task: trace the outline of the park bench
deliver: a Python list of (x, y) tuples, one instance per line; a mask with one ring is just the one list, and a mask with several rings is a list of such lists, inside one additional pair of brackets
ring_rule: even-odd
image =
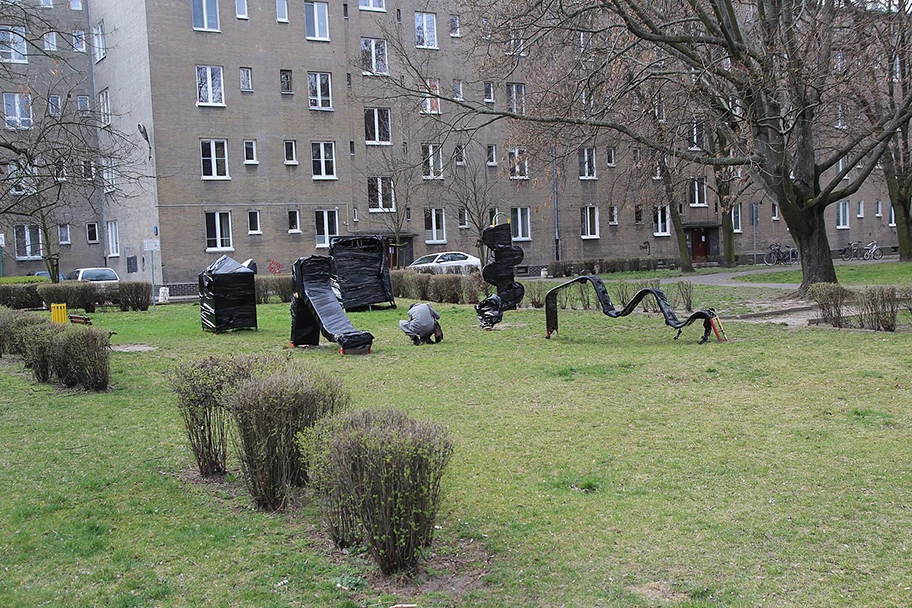
[(92, 321), (88, 316), (69, 314), (68, 317), (70, 322), (74, 324), (92, 325)]

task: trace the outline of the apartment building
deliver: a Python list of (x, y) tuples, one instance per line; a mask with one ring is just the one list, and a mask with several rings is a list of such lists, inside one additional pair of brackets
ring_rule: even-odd
[[(478, 16), (457, 14), (456, 4), (381, 0), (342, 2), (262, 0), (40, 0), (72, 29), (81, 28), (88, 43), (84, 58), (86, 94), (119, 132), (131, 135), (140, 152), (122, 160), (134, 178), (118, 182), (78, 226), (87, 231), (87, 242), (61, 249), (62, 269), (91, 264), (112, 266), (124, 279), (148, 280), (192, 292), (197, 274), (220, 255), (256, 260), (261, 270), (288, 273), (297, 257), (326, 253), (331, 239), (337, 235), (382, 234), (389, 240), (391, 261), (405, 263), (429, 251), (476, 250), (478, 214), (486, 221), (510, 221), (516, 243), (525, 249), (524, 267), (533, 272), (555, 259), (652, 257), (674, 263), (678, 256), (669, 205), (678, 205), (692, 257), (698, 261), (718, 260), (725, 235), (721, 222), (732, 221), (735, 253), (746, 262), (773, 242), (792, 243), (776, 206), (760, 193), (742, 195), (729, 220), (720, 210), (711, 175), (702, 169), (676, 175), (680, 197), (670, 202), (646, 150), (606, 134), (572, 149), (557, 141), (550, 153), (531, 154), (507, 120), (455, 133), (439, 119), (459, 109), (430, 95), (424, 98), (393, 93), (388, 79), (407, 80), (406, 60), (421, 67), (427, 91), (521, 113), (527, 94), (520, 69), (504, 82), (487, 76), (472, 62), (470, 27)], [(890, 232), (891, 212), (885, 190), (873, 180), (860, 196), (828, 208), (831, 246), (836, 250), (851, 240), (876, 238), (889, 247), (897, 242)], [(34, 260), (19, 260), (6, 274), (21, 274)], [(469, 206), (469, 191), (484, 195)]]

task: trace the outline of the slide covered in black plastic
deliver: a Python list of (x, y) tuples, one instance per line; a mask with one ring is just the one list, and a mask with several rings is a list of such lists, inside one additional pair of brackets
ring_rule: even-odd
[(486, 282), (496, 287), (496, 293), (475, 306), (480, 326), (484, 328), (491, 328), (502, 319), (504, 311), (516, 309), (524, 295), (524, 287), (515, 280), (514, 273), (515, 266), (521, 263), (524, 257), (523, 249), (513, 244), (510, 224), (507, 223), (486, 227), (482, 233), (482, 241), (492, 252), (493, 260), (482, 269), (482, 276)]
[(291, 342), (293, 346), (308, 345), (318, 345), (321, 332), (327, 340), (340, 344), (343, 353), (358, 352), (369, 352), (374, 337), (368, 331), (359, 331), (354, 328), (338, 300), (330, 285), (330, 273), (331, 261), (329, 257), (319, 256), (301, 257), (293, 264), (292, 274), (296, 289), (291, 305), (292, 326), (291, 331)]
[(204, 330), (219, 333), (233, 329), (257, 329), (255, 286), (255, 265), (250, 261), (246, 264), (242, 264), (227, 256), (222, 256), (198, 275), (201, 322)]
[(683, 321), (678, 320), (665, 294), (660, 289), (650, 288), (642, 289), (635, 294), (622, 310), (616, 310), (610, 299), (607, 289), (601, 279), (596, 276), (586, 276), (577, 277), (550, 290), (545, 297), (546, 323), (546, 337), (550, 338), (552, 334), (558, 331), (558, 316), (557, 295), (559, 291), (574, 284), (588, 282), (592, 284), (601, 305), (603, 313), (613, 318), (625, 316), (634, 311), (636, 307), (646, 296), (652, 294), (655, 298), (659, 309), (664, 317), (666, 325), (678, 330), (675, 339), (679, 337), (682, 330), (699, 319), (703, 320), (704, 333), (700, 341), (701, 344), (707, 341), (710, 334), (713, 330), (712, 322), (716, 315), (713, 309), (698, 310), (692, 313), (688, 318)]
[(395, 309), (395, 304), (385, 252), (384, 241), (381, 236), (358, 236), (333, 238), (330, 248), (330, 256), (332, 260), (332, 267), (340, 290), (343, 308), (348, 310), (368, 307), (374, 304), (388, 304)]

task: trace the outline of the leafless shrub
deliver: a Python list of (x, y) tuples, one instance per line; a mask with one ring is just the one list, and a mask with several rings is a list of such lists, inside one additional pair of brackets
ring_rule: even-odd
[(837, 328), (846, 327), (847, 308), (854, 300), (854, 293), (837, 283), (817, 283), (810, 286), (809, 293), (820, 310), (821, 318), (827, 323)]
[(876, 331), (895, 331), (898, 311), (898, 300), (896, 287), (875, 287), (866, 287), (857, 297), (861, 327), (872, 329)]
[(685, 281), (684, 280), (676, 282), (676, 290), (682, 305), (686, 311), (691, 312), (693, 311), (693, 283), (690, 281)]

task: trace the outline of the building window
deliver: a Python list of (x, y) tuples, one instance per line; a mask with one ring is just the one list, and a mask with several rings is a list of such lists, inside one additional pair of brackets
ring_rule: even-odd
[(689, 206), (694, 207), (707, 207), (708, 205), (706, 177), (694, 177), (690, 180), (688, 192), (688, 198)]
[(616, 167), (616, 148), (612, 147), (605, 148), (606, 162), (607, 167)]
[(288, 210), (287, 214), (288, 218), (288, 233), (301, 233), (300, 214), (300, 210), (294, 209), (296, 210)]
[(391, 143), (391, 123), (390, 108), (365, 108), (364, 112), (365, 132), (365, 143), (369, 145), (387, 145)]
[(24, 27), (0, 26), (0, 61), (4, 62), (21, 63), (27, 63), (27, 45)]
[(202, 174), (203, 179), (228, 179), (227, 148), (227, 140), (217, 140), (203, 139), (200, 143), (201, 154)]
[(598, 218), (598, 206), (585, 206), (581, 208), (581, 238), (586, 239), (599, 239)]
[(705, 149), (706, 145), (706, 140), (705, 123), (701, 120), (693, 119), (691, 127), (691, 135), (689, 145), (690, 149)]
[(460, 19), (458, 15), (451, 14), (449, 17), (449, 33), (450, 37), (461, 37)]
[(524, 39), (524, 30), (515, 28), (509, 31), (509, 38), (505, 43), (505, 54), (514, 55), (526, 56), (527, 52)]
[[(74, 30), (72, 33), (72, 44), (74, 52), (85, 52), (86, 50), (85, 30)], [(0, 56), (2, 56), (2, 50), (3, 46), (0, 42)], [(0, 36), (2, 36), (2, 29), (0, 29)]]
[(117, 221), (106, 221), (107, 249), (107, 257), (120, 257), (119, 242), (119, 234)]
[(639, 148), (631, 148), (631, 161), (635, 167), (641, 167), (641, 152)]
[(297, 165), (298, 161), (296, 155), (296, 140), (284, 140), (283, 144), (284, 154), (284, 163), (287, 165)]
[(352, 207), (352, 221), (355, 222), (359, 222), (359, 212), (358, 207)]
[(772, 215), (771, 219), (775, 221), (776, 221), (780, 220), (779, 205), (776, 203), (772, 203)]
[(77, 95), (77, 110), (79, 114), (84, 116), (89, 114), (90, 110), (90, 100), (89, 96), (85, 95)]
[(92, 161), (87, 159), (81, 160), (79, 165), (80, 169), (79, 177), (83, 180), (88, 182), (94, 180), (95, 174), (95, 166)]
[(864, 201), (860, 199), (857, 203), (857, 208), (856, 217), (859, 218), (863, 218), (864, 216)]
[(368, 194), (369, 212), (387, 211), (395, 211), (395, 200), (393, 188), (392, 178), (388, 177), (369, 177), (367, 186)]
[(875, 217), (882, 217), (882, 201), (880, 200), (876, 200), (875, 205)]
[(35, 167), (23, 161), (14, 161), (7, 165), (7, 173), (9, 184), (9, 193), (16, 196), (35, 193), (37, 185), (37, 172)]
[(14, 226), (16, 260), (30, 260), (41, 259), (43, 255), (43, 244), (40, 226), (36, 224), (18, 224)]
[(293, 77), (292, 70), (280, 70), (280, 89), (281, 93), (286, 94), (293, 94)]
[(663, 205), (655, 208), (654, 211), (654, 236), (670, 236), (669, 215), (669, 205)]
[(104, 26), (104, 21), (100, 21), (93, 27), (93, 40), (94, 60), (96, 64), (106, 56), (106, 44)]
[(61, 97), (58, 95), (49, 95), (47, 103), (47, 111), (48, 115), (55, 118), (59, 118), (62, 112)]
[(56, 32), (49, 32), (43, 35), (43, 47), (45, 51), (57, 51), (57, 36)]
[(111, 110), (109, 92), (107, 88), (99, 93), (96, 100), (100, 121), (103, 126), (108, 126), (111, 122)]
[(430, 244), (440, 244), (446, 242), (444, 209), (440, 208), (425, 208), (424, 212), (425, 234), (425, 243)]
[(841, 201), (837, 203), (837, 208), (836, 229), (849, 229), (850, 226), (849, 221), (849, 201)]
[(619, 209), (617, 205), (608, 205), (608, 212), (609, 213), (608, 220), (608, 225), (618, 225), (619, 213)]
[(86, 236), (87, 244), (99, 244), (99, 228), (98, 223), (86, 223)]
[(436, 14), (431, 13), (415, 12), (415, 29), (416, 47), (420, 48), (437, 49), (436, 19)]
[(431, 114), (440, 114), (440, 101), (439, 96), (440, 92), (439, 87), (439, 80), (435, 79), (430, 79), (425, 81), (426, 95), (422, 98), (421, 105), (421, 112)]
[(579, 177), (581, 180), (592, 179), (597, 179), (596, 166), (596, 149), (593, 147), (584, 147), (579, 150), (579, 155), (578, 159), (579, 165)]
[(260, 213), (257, 209), (257, 211), (248, 211), (248, 234), (262, 234), (261, 230), (260, 217)]
[(58, 243), (61, 245), (71, 245), (71, 233), (69, 224), (62, 224), (58, 226)]
[(321, 248), (325, 248), (330, 246), (331, 240), (339, 235), (338, 222), (338, 212), (335, 210), (316, 210), (315, 215), (316, 241), (316, 247)]
[(497, 156), (496, 145), (492, 144), (488, 144), (486, 152), (486, 164), (489, 166), (497, 166)]
[(458, 208), (458, 228), (469, 228), (469, 216), (468, 211), (466, 207), (463, 206)]
[(889, 212), (889, 217), (888, 226), (892, 227), (896, 227), (895, 211), (891, 204), (891, 206)]
[(508, 148), (508, 160), (510, 175), (510, 179), (529, 179), (528, 164), (528, 159), (525, 148), (518, 147)]
[(463, 84), (462, 80), (458, 79), (454, 79), (452, 83), (452, 95), (455, 100), (464, 100), (463, 91)]
[(733, 232), (738, 233), (742, 233), (742, 204), (738, 203), (733, 205), (731, 211)]
[(336, 179), (335, 169), (334, 148), (334, 142), (312, 142), (311, 146), (312, 150), (312, 161), (313, 175), (314, 179)]
[(66, 168), (67, 164), (65, 159), (56, 159), (53, 164), (53, 176), (54, 180), (58, 182), (62, 182), (67, 181), (67, 172)]
[(71, 10), (82, 10), (83, 6), (82, 0), (70, 0), (70, 6)]
[(385, 11), (385, 0), (359, 0), (359, 8), (362, 10), (368, 10)]
[(331, 80), (331, 73), (311, 72), (308, 75), (308, 87), (309, 105), (310, 109), (327, 110), (332, 109)]
[(110, 157), (105, 157), (102, 161), (102, 177), (103, 191), (106, 193), (111, 193), (115, 191), (116, 187), (114, 159)]
[(465, 144), (456, 144), (454, 148), (454, 162), (456, 166), (464, 166), (466, 162), (465, 157)]
[(248, 7), (247, 0), (236, 0), (236, 17), (239, 19), (248, 19)]
[(422, 173), (424, 179), (443, 179), (443, 160), (442, 147), (440, 144), (426, 143), (421, 145), (422, 163)]
[(3, 93), (5, 120), (5, 124), (8, 129), (27, 129), (33, 127), (33, 122), (31, 104), (31, 95), (22, 93)]
[(512, 239), (518, 241), (527, 241), (531, 240), (530, 223), (530, 213), (531, 209), (528, 207), (515, 207), (511, 209), (511, 227)]
[(288, 21), (288, 11), (287, 0), (276, 0), (276, 16), (278, 22), (287, 23)]
[(518, 114), (525, 114), (525, 85), (520, 83), (506, 83), (506, 96), (508, 111)]
[(198, 30), (209, 31), (219, 31), (218, 4), (218, 0), (191, 0), (193, 21), (193, 28)]
[(225, 211), (221, 212), (205, 212), (206, 228), (206, 245), (207, 251), (216, 251), (233, 250), (232, 232), (231, 225), (231, 215), (230, 211)]
[(388, 74), (387, 55), (387, 50), (386, 41), (382, 39), (366, 38), (361, 38), (361, 59), (362, 73), (366, 75), (377, 74)]
[(247, 92), (253, 91), (252, 76), (252, 68), (248, 67), (242, 67), (239, 69), (240, 83), (240, 90)]
[(327, 41), (329, 40), (328, 4), (324, 2), (305, 2), (305, 37), (310, 40)]
[(256, 140), (244, 140), (244, 163), (253, 165), (258, 164), (256, 144)]
[(196, 66), (197, 82), (197, 88), (198, 92), (197, 101), (197, 106), (214, 105), (224, 106), (223, 83), (223, 71), (222, 67), (216, 66)]
[(493, 104), (495, 101), (495, 91), (494, 82), (490, 81), (484, 81), (484, 102)]

